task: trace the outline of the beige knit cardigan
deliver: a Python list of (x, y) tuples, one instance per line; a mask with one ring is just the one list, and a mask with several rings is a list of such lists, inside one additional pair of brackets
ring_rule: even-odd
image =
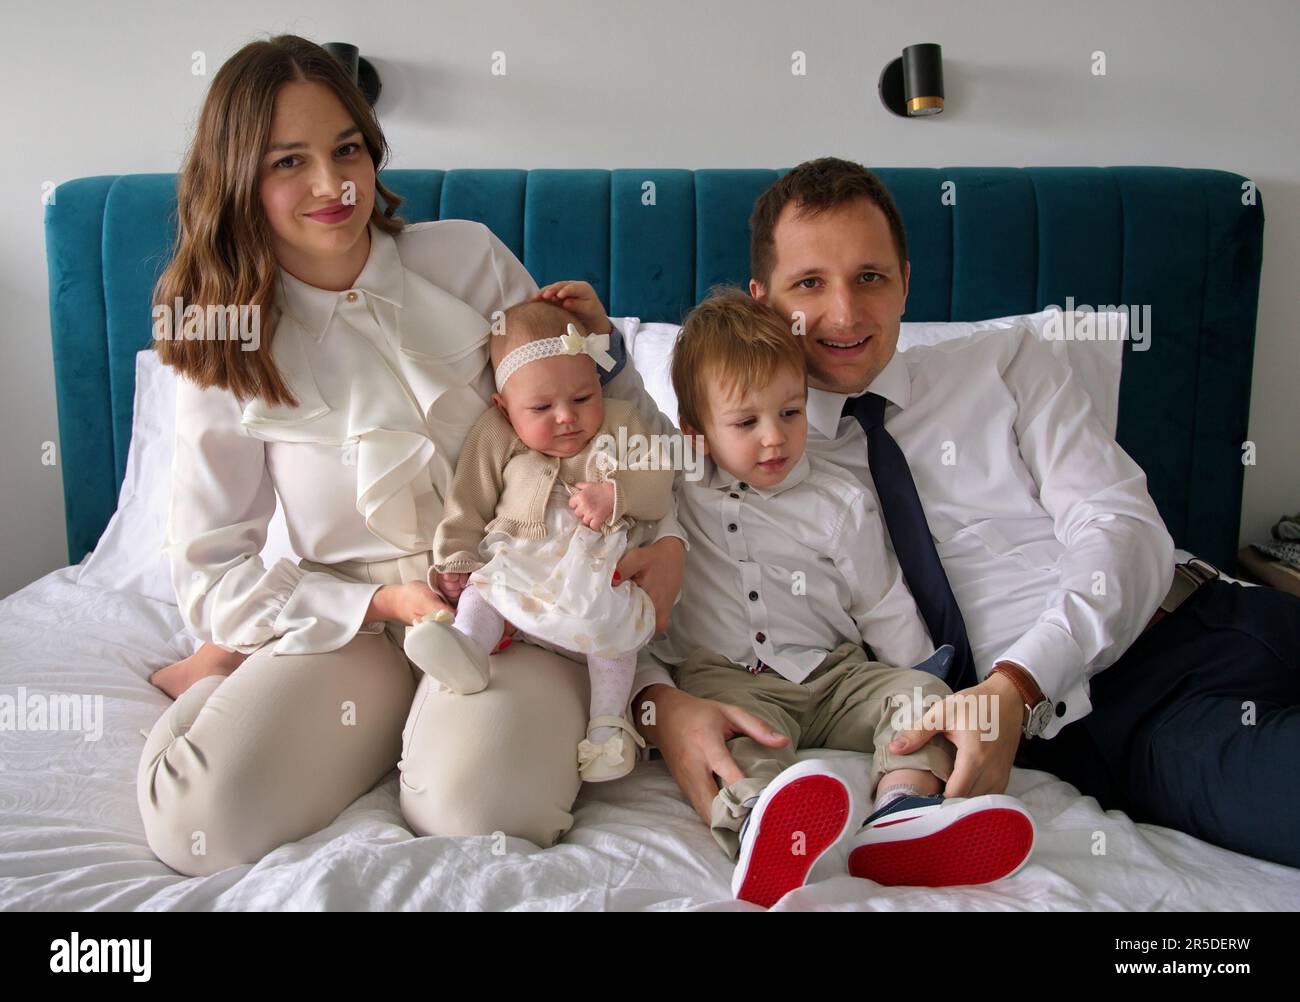
[(654, 441), (630, 402), (606, 398), (603, 425), (583, 450), (572, 457), (561, 459), (533, 451), (523, 444), (507, 419), (495, 406), (483, 414), (471, 429), (462, 447), (449, 495), (434, 539), (432, 561), (439, 573), (471, 573), (484, 565), (478, 546), (489, 532), (502, 532), (514, 538), (539, 539), (546, 537), (545, 508), (557, 477), (565, 485), (610, 480), (615, 484), (615, 508), (602, 529), (606, 534), (635, 525), (637, 520), (658, 520), (672, 510), (673, 471), (660, 450), (650, 450), (656, 469), (609, 467), (604, 454), (595, 448), (604, 434), (619, 440), (619, 427), (625, 428), (628, 442), (634, 434), (645, 436), (644, 442)]

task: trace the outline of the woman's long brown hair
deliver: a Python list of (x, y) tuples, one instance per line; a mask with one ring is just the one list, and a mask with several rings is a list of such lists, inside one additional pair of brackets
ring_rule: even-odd
[[(377, 174), (389, 158), (389, 147), (370, 105), (339, 62), (323, 48), (297, 35), (281, 35), (246, 45), (225, 62), (214, 77), (200, 113), (196, 133), (177, 180), (177, 250), (154, 287), (153, 304), (171, 310), (176, 299), (198, 307), (257, 306), (261, 320), (259, 348), (247, 352), (238, 338), (219, 340), (160, 338), (153, 342), (163, 361), (200, 386), (229, 389), (241, 400), (259, 397), (271, 405), (297, 405), (269, 353), (276, 325), (275, 294), (279, 269), (259, 191), (260, 164), (269, 144), (276, 94), (286, 82), (317, 81), (331, 88), (360, 129)], [(394, 214), (402, 199), (375, 179), (376, 196), (370, 220), (383, 232), (396, 235), (406, 224)]]

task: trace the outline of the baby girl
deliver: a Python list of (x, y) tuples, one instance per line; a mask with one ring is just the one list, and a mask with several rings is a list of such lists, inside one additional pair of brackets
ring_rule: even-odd
[(408, 631), (404, 647), (409, 659), (454, 693), (471, 694), (488, 686), (490, 657), (508, 620), (537, 644), (586, 661), (591, 679), (590, 720), (586, 739), (578, 743), (578, 771), (588, 783), (619, 778), (631, 771), (641, 738), (625, 717), (638, 651), (655, 633), (655, 612), (650, 597), (632, 581), (616, 581), (615, 567), (628, 545), (629, 533), (670, 513), (674, 475), (668, 463), (638, 462), (633, 469), (618, 461), (618, 442), (653, 440), (630, 403), (603, 399), (597, 364), (609, 371), (608, 335), (589, 335), (573, 315), (553, 303), (530, 301), (505, 311), (504, 331), (489, 337), (496, 389), (492, 408), (475, 423), (464, 443), (433, 546), (432, 560), (439, 590), (458, 606), (454, 620), (446, 610), (431, 613)]

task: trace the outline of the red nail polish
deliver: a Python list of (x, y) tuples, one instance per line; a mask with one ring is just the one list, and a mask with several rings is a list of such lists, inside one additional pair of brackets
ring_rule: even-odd
[(620, 583), (622, 579), (620, 573), (615, 569), (613, 576), (613, 582), (616, 584)]
[(513, 641), (513, 637), (504, 637), (494, 653), (500, 652), (506, 649)]

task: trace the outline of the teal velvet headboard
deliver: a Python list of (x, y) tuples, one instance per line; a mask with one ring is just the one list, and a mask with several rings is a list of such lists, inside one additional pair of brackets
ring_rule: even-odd
[[(1120, 399), (1118, 440), (1147, 472), (1150, 489), (1177, 544), (1228, 567), (1236, 550), (1262, 242), (1263, 204), (1243, 204), (1243, 177), (1222, 171), (1154, 167), (901, 169), (878, 170), (899, 204), (908, 232), (913, 273), (906, 320), (975, 320), (1034, 311), (1065, 302), (1151, 306), (1149, 350), (1126, 349)], [(406, 199), (399, 213), (409, 221), (464, 217), (488, 224), (541, 282), (578, 277), (593, 283), (612, 315), (675, 323), (715, 282), (748, 282), (748, 216), (757, 195), (779, 175), (779, 170), (387, 170), (382, 181)], [(87, 177), (60, 184), (45, 212), (52, 333), (70, 561), (78, 562), (95, 544), (115, 508), (131, 435), (135, 354), (150, 343), (150, 292), (174, 241), (174, 174)], [(655, 182), (654, 205), (643, 204), (643, 184)], [(956, 199), (941, 199), (947, 180)]]

